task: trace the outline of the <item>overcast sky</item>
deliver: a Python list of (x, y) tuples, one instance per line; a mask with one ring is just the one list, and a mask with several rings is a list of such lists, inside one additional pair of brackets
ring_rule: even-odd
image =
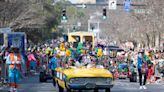
[(71, 1), (73, 3), (75, 3), (79, 0), (68, 0)]

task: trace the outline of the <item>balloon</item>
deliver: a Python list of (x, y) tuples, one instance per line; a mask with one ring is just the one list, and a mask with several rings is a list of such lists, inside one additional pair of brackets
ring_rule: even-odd
[(77, 50), (78, 54), (84, 53), (83, 52), (83, 48), (84, 50), (83, 45), (83, 44), (79, 42), (78, 45), (77, 49), (78, 51)]
[(71, 51), (67, 49), (66, 51), (66, 55), (67, 57), (71, 56)]
[(98, 57), (102, 57), (103, 55), (103, 50), (99, 48), (97, 54)]
[(65, 45), (66, 44), (62, 43), (60, 45), (60, 51), (65, 51)]

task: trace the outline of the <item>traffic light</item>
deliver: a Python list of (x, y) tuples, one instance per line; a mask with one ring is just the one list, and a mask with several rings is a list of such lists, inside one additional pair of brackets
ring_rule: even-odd
[(94, 26), (91, 27), (92, 31), (96, 28)]
[(106, 8), (103, 8), (103, 19), (106, 19), (107, 17), (107, 12)]
[(76, 26), (73, 26), (73, 32), (77, 31), (76, 30)]
[(67, 20), (66, 11), (66, 9), (63, 9), (62, 12), (62, 20)]

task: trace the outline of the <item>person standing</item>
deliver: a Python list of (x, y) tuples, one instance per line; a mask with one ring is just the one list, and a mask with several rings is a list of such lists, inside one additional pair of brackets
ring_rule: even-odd
[(9, 84), (10, 87), (9, 92), (14, 92), (12, 91), (17, 92), (18, 84), (20, 77), (21, 72), (20, 74), (21, 70), (21, 69), (23, 69), (23, 67), (21, 67), (21, 65), (22, 61), (23, 63), (23, 58), (22, 58), (20, 53), (19, 52), (19, 48), (13, 47), (12, 46), (12, 50), (9, 54), (6, 60), (6, 64), (8, 65), (8, 70)]
[[(55, 56), (51, 58), (48, 66), (51, 71), (52, 77), (56, 76), (55, 75), (55, 70), (58, 66), (58, 58), (57, 53)], [(54, 79), (53, 80), (53, 85), (56, 86), (56, 83)]]
[(34, 51), (33, 51), (26, 57), (28, 58), (28, 62), (27, 66), (30, 71), (30, 73), (35, 72), (36, 71), (36, 67), (37, 63), (36, 64), (37, 60), (34, 55)]
[[(144, 52), (143, 51), (138, 53), (137, 61), (137, 65), (139, 77), (139, 81), (140, 85), (139, 89), (147, 89), (145, 85), (146, 85), (147, 77), (148, 70), (147, 65), (147, 64), (144, 59)], [(142, 76), (144, 76), (144, 81), (142, 81)]]

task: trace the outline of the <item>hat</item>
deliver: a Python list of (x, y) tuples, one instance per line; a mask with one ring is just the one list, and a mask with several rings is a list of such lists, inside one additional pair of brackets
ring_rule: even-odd
[(144, 53), (145, 50), (144, 49), (140, 49), (139, 52), (140, 53)]

